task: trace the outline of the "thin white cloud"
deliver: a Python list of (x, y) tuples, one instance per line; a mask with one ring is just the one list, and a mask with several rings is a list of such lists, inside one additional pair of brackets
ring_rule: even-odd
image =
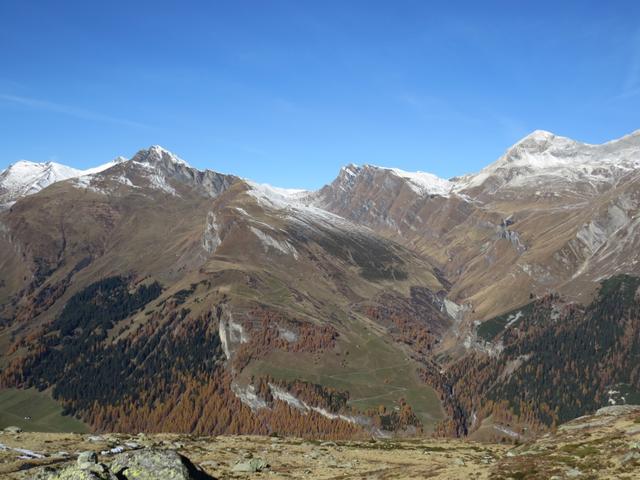
[(636, 96), (640, 94), (640, 87), (637, 87), (637, 88), (624, 91), (624, 92), (614, 97), (613, 96), (613, 100), (622, 100), (631, 98)]
[(624, 99), (636, 96), (636, 95), (640, 94), (640, 29), (638, 29), (636, 33), (632, 38), (631, 53), (627, 72), (622, 89), (622, 93), (615, 98), (617, 99)]
[(0, 94), (0, 100), (3, 101), (21, 105), (31, 108), (54, 112), (82, 119), (122, 125), (137, 128), (151, 128), (147, 125), (126, 119), (119, 118), (101, 114), (90, 110), (52, 102), (26, 97), (4, 94)]
[(447, 100), (439, 97), (419, 94), (414, 92), (405, 91), (395, 96), (400, 103), (413, 110), (424, 118), (432, 120), (444, 120), (472, 124), (476, 124), (481, 123), (479, 119), (460, 110), (451, 105)]
[(265, 157), (269, 156), (268, 152), (264, 151), (263, 149), (252, 146), (245, 143), (230, 139), (226, 138), (218, 137), (210, 137), (215, 142), (224, 145), (233, 149), (239, 150), (253, 155)]

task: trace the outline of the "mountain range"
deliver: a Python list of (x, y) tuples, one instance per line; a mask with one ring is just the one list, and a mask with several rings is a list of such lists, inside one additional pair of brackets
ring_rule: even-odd
[(590, 145), (537, 130), (507, 150), (503, 156), (479, 172), (446, 180), (431, 174), (368, 165), (343, 167), (334, 181), (316, 191), (281, 189), (209, 170), (198, 170), (157, 145), (84, 172), (57, 164), (15, 163), (0, 174), (0, 379), (3, 386), (43, 390), (95, 430), (215, 433), (272, 433), (340, 437), (424, 432), (515, 439), (594, 411), (607, 404), (637, 401), (640, 394), (640, 310), (639, 285), (640, 131), (601, 145)]

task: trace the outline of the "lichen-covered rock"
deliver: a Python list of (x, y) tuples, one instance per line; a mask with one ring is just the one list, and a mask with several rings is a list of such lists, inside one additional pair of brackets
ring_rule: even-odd
[(97, 456), (95, 452), (91, 451), (82, 452), (78, 455), (77, 462), (77, 467), (83, 470), (87, 470), (91, 468), (97, 464)]
[[(46, 480), (118, 480), (118, 478), (114, 475), (104, 466), (104, 468), (100, 468), (99, 464), (94, 464), (95, 471), (79, 468), (77, 465), (71, 466), (57, 472), (49, 474)], [(99, 469), (104, 471), (100, 472)]]
[(171, 450), (157, 450), (147, 449), (117, 455), (109, 467), (97, 462), (97, 455), (93, 452), (82, 452), (78, 457), (76, 464), (65, 468), (57, 472), (50, 473), (45, 480), (213, 480), (213, 478), (194, 465), (189, 459)]
[(640, 453), (633, 451), (627, 453), (621, 458), (621, 462), (619, 462), (623, 465), (632, 464), (638, 462), (640, 462)]
[(636, 412), (640, 411), (640, 406), (636, 405), (615, 405), (611, 406), (603, 407), (596, 411), (595, 416), (619, 416)]
[(103, 464), (99, 464), (96, 453), (92, 451), (86, 451), (79, 454), (75, 465), (67, 467), (57, 472), (51, 473), (45, 478), (48, 480), (117, 480), (116, 476), (112, 474), (107, 466)]
[(209, 480), (213, 478), (194, 465), (189, 459), (171, 450), (157, 450), (145, 449), (118, 455), (111, 465), (111, 471), (120, 478), (128, 480)]
[(246, 472), (253, 473), (262, 471), (269, 468), (269, 464), (264, 460), (260, 458), (253, 458), (246, 461), (242, 461), (233, 466), (232, 470), (235, 472)]

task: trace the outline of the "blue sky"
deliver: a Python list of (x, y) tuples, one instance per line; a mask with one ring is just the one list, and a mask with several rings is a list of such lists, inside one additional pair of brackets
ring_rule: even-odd
[(154, 144), (164, 145), (196, 167), (228, 172), (284, 187), (316, 188), (332, 180), (342, 164), (366, 163), (432, 172), (444, 177), (475, 171), (494, 160), (510, 145), (534, 129), (544, 129), (591, 143), (607, 141), (640, 128), (640, 1), (484, 2), (372, 1), (160, 1), (45, 1), (5, 0), (0, 3), (0, 169), (20, 159), (60, 162), (80, 168), (95, 165)]

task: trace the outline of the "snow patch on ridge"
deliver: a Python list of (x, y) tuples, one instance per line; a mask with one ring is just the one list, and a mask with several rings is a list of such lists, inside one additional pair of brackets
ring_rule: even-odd
[(303, 200), (310, 192), (298, 189), (287, 189), (275, 187), (267, 184), (259, 184), (249, 180), (245, 180), (250, 187), (248, 194), (254, 197), (262, 204), (275, 209), (285, 209), (291, 207), (299, 207), (304, 206)]
[[(100, 188), (94, 184), (94, 174), (84, 175), (73, 179), (73, 187), (80, 188), (92, 191), (96, 193), (105, 194), (109, 193), (108, 189)], [(130, 187), (135, 188), (139, 188), (132, 183), (128, 178), (122, 175), (118, 175), (110, 177), (110, 179), (120, 184)]]
[[(103, 171), (125, 160), (123, 156), (118, 158), (108, 163), (90, 169), (82, 170), (70, 167), (54, 162), (39, 163), (22, 160), (11, 165), (0, 173), (0, 200), (12, 205), (17, 199), (34, 194), (54, 183), (70, 179), (77, 179)], [(90, 188), (90, 181), (85, 179), (75, 185), (84, 188)]]
[(256, 237), (260, 240), (264, 247), (265, 251), (270, 247), (277, 250), (286, 255), (292, 255), (297, 261), (298, 257), (297, 250), (288, 241), (284, 240), (278, 240), (269, 235), (265, 233), (261, 230), (252, 226), (248, 227)]
[(136, 188), (136, 187), (128, 178), (123, 175), (120, 175), (112, 177), (115, 181), (124, 185), (127, 186)]
[(161, 173), (157, 167), (145, 161), (141, 161), (131, 160), (132, 164), (140, 167), (144, 171), (143, 175), (148, 181), (150, 186), (169, 194), (173, 196), (179, 196), (176, 191), (167, 181), (166, 177)]
[(81, 171), (83, 175), (91, 175), (105, 171), (115, 166), (129, 160), (126, 157), (120, 156), (110, 162), (101, 165)]
[(355, 177), (357, 174), (358, 167), (355, 165), (351, 164), (341, 168), (342, 173), (343, 172), (350, 177)]
[(355, 229), (363, 229), (342, 217), (314, 205), (311, 192), (305, 190), (287, 189), (281, 189), (264, 184), (260, 184), (250, 181), (246, 181), (250, 188), (246, 193), (256, 199), (258, 203), (264, 207), (282, 211), (289, 215), (292, 219), (304, 222), (308, 220), (312, 220), (316, 222), (324, 222), (327, 227), (334, 227), (338, 225)]
[(105, 194), (106, 192), (100, 188), (92, 184), (93, 176), (89, 175), (84, 175), (86, 176), (82, 176), (72, 179), (72, 185), (76, 188), (88, 190), (97, 193), (101, 194)]
[(422, 196), (429, 195), (437, 195), (445, 197), (448, 197), (454, 187), (454, 183), (430, 173), (418, 171), (414, 172), (409, 172), (396, 168), (375, 167), (392, 172), (397, 176), (407, 180), (410, 187), (414, 192)]
[(250, 188), (246, 193), (256, 199), (262, 207), (281, 211), (290, 221), (298, 223), (303, 228), (315, 228), (316, 225), (321, 224), (328, 229), (347, 228), (352, 230), (369, 231), (366, 227), (352, 223), (342, 217), (317, 206), (313, 205), (312, 192), (301, 190), (280, 189), (267, 185), (246, 181)]

